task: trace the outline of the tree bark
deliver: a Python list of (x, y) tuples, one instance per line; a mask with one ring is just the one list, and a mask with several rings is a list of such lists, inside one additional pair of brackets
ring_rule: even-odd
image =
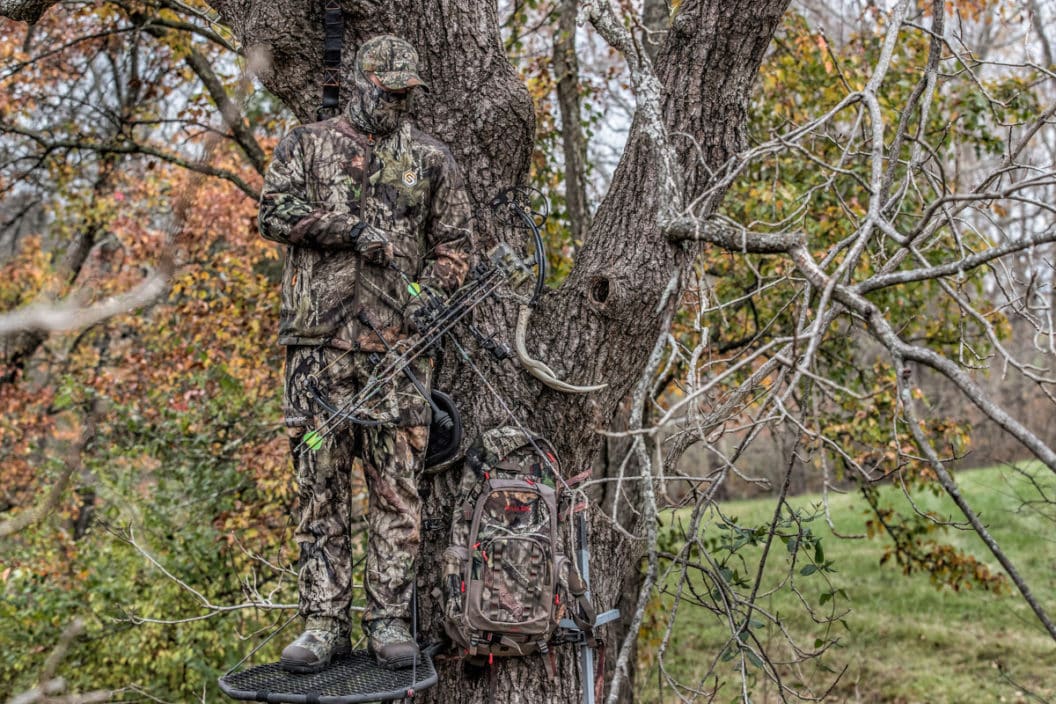
[[(461, 405), (469, 436), (486, 427), (510, 423), (502, 404), (509, 404), (522, 422), (553, 440), (569, 473), (594, 465), (602, 444), (598, 431), (609, 427), (618, 405), (637, 381), (677, 295), (681, 273), (692, 258), (688, 247), (670, 240), (656, 221), (658, 210), (656, 152), (636, 121), (610, 190), (590, 229), (572, 274), (558, 290), (548, 292), (534, 313), (527, 340), (530, 352), (576, 384), (609, 383), (603, 392), (573, 397), (547, 389), (516, 368), (475, 357), (493, 386), (505, 395), (501, 404), (467, 368), (445, 369), (443, 376)], [(464, 170), (471, 197), (478, 206), (486, 204), (499, 188), (526, 181), (534, 124), (530, 98), (502, 50), (494, 3), (484, 0), (406, 0), (384, 3), (346, 1), (346, 32), (343, 59), (347, 81), (356, 48), (366, 38), (385, 31), (404, 37), (417, 47), (431, 92), (418, 102), (418, 121), (425, 130), (447, 142)], [(657, 71), (665, 87), (663, 107), (667, 127), (677, 147), (688, 195), (708, 186), (708, 173), (742, 148), (749, 91), (766, 47), (789, 0), (683, 3), (656, 61)], [(322, 25), (320, 5), (278, 0), (250, 3), (243, 0), (218, 0), (213, 4), (249, 52), (270, 59), (261, 72), (263, 83), (305, 121), (311, 120), (321, 93)], [(557, 680), (550, 683), (537, 657), (495, 662), (499, 700), (509, 702), (580, 702), (577, 654), (560, 648)], [(641, 547), (632, 545), (594, 512), (591, 528), (594, 561), (592, 590), (598, 610), (614, 607), (622, 594), (627, 576), (637, 570)], [(452, 662), (440, 662), (441, 684), (417, 697), (429, 702), (487, 702), (488, 678), (471, 678)], [(444, 530), (424, 532), (419, 583), (423, 624), (438, 623), (437, 568), (446, 537)], [(428, 481), (424, 518), (450, 521), (456, 472), (452, 471)], [(512, 302), (499, 301), (477, 310), (477, 325), (500, 334), (513, 329), (517, 310)], [(513, 231), (501, 235), (518, 245), (526, 233)], [(486, 240), (493, 228), (479, 223)]]
[(651, 61), (655, 63), (669, 27), (670, 10), (667, 0), (644, 0), (642, 12), (642, 43)]
[(587, 157), (586, 142), (581, 124), (581, 113), (579, 64), (576, 54), (576, 24), (578, 0), (562, 0), (559, 9), (558, 29), (554, 39), (553, 56), (553, 67), (560, 113), (562, 142), (565, 171), (565, 201), (573, 241), (577, 243), (582, 241), (590, 227), (591, 217), (587, 195), (586, 161)]
[(32, 25), (37, 22), (40, 18), (52, 5), (56, 4), (58, 0), (0, 0), (0, 15), (14, 20), (26, 22)]

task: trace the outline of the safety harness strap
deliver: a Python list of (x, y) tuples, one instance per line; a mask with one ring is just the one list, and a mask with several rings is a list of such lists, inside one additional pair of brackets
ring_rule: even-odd
[(340, 3), (335, 0), (324, 0), (324, 57), (323, 61), (322, 102), (316, 113), (317, 119), (326, 119), (328, 113), (335, 113), (339, 106), (342, 42), (343, 43), (344, 24), (343, 15)]

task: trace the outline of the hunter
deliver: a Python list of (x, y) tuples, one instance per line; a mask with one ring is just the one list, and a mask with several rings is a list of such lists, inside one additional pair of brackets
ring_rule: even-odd
[[(411, 125), (410, 112), (416, 91), (428, 89), (418, 73), (418, 54), (408, 42), (392, 36), (378, 36), (362, 44), (356, 56), (352, 94), (341, 116), (295, 128), (279, 143), (265, 177), (259, 215), (262, 236), (287, 246), (282, 278), (279, 343), (286, 346), (284, 410), (299, 487), (299, 514), (295, 537), (299, 547), (299, 607), (305, 630), (282, 651), (281, 663), (290, 672), (316, 672), (326, 667), (334, 656), (350, 651), (353, 545), (350, 524), (351, 480), (355, 458), (361, 461), (368, 493), (368, 541), (365, 576), (366, 606), (362, 621), (369, 645), (379, 664), (390, 669), (412, 666), (420, 652), (409, 627), (420, 526), (419, 478), (427, 446), (431, 411), (427, 401), (402, 374), (365, 411), (372, 423), (334, 422), (332, 410), (342, 408), (369, 380), (374, 363), (391, 345), (398, 351), (415, 331), (412, 314), (423, 299), (421, 288), (448, 295), (461, 285), (469, 267), (470, 207), (459, 168), (445, 145)], [(427, 390), (431, 382), (433, 361), (423, 354), (410, 368)], [(313, 428), (327, 428), (317, 449), (306, 447), (300, 439)]]

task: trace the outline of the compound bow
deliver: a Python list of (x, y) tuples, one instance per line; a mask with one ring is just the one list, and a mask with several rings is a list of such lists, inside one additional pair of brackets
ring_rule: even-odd
[[(567, 393), (584, 393), (603, 389), (605, 385), (575, 386), (559, 380), (547, 365), (529, 357), (524, 340), (531, 309), (539, 300), (545, 288), (546, 258), (540, 227), (549, 215), (545, 197), (534, 189), (509, 188), (499, 193), (488, 205), (499, 221), (510, 227), (526, 227), (532, 232), (535, 248), (529, 257), (520, 258), (509, 245), (501, 243), (490, 250), (486, 259), (472, 269), (465, 284), (446, 300), (412, 282), (405, 272), (393, 267), (406, 281), (410, 294), (424, 297), (423, 303), (413, 315), (413, 322), (420, 333), (402, 347), (390, 348), (385, 356), (378, 361), (368, 383), (352, 398), (340, 407), (331, 406), (317, 389), (312, 389), (316, 399), (328, 414), (324, 422), (304, 435), (296, 450), (304, 446), (311, 450), (320, 448), (324, 438), (345, 422), (363, 426), (377, 426), (387, 421), (376, 418), (379, 395), (385, 393), (398, 375), (407, 374), (440, 418), (456, 416), (451, 398), (442, 393), (429, 397), (410, 372), (409, 365), (430, 349), (439, 348), (446, 335), (461, 357), (499, 400), (505, 411), (517, 425), (521, 425), (513, 412), (475, 364), (468, 352), (454, 334), (454, 328), (482, 303), (495, 295), (504, 285), (518, 288), (532, 278), (531, 265), (535, 267), (532, 295), (521, 302), (515, 342), (516, 353), (524, 368), (548, 386)], [(513, 356), (509, 347), (470, 324), (467, 328), (483, 349), (499, 360)], [(441, 422), (441, 430), (452, 433), (456, 420)], [(543, 210), (534, 210), (531, 205), (533, 193), (542, 201)]]

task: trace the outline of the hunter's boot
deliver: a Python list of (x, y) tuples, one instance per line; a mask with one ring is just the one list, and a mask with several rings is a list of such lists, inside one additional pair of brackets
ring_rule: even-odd
[(364, 622), (364, 628), (368, 636), (368, 649), (375, 657), (379, 665), (390, 670), (406, 668), (415, 664), (419, 657), (419, 648), (412, 635), (406, 621), (396, 618), (384, 618)]
[(305, 630), (282, 651), (280, 662), (283, 669), (289, 672), (305, 674), (318, 672), (326, 668), (335, 656), (347, 654), (351, 651), (348, 627), (334, 619), (309, 617), (305, 623)]

